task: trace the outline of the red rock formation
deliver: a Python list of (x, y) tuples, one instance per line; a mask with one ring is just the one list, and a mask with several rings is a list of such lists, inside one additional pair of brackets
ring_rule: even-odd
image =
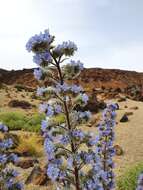
[[(138, 85), (143, 85), (143, 73), (139, 73), (134, 71), (128, 71), (113, 69), (89, 68), (91, 69), (85, 69), (81, 74), (76, 81), (76, 82), (81, 84), (85, 88), (90, 90), (91, 89), (100, 87), (111, 88), (121, 88), (121, 89), (135, 85), (140, 86)], [(0, 69), (0, 82), (8, 85), (23, 84), (21, 85), (32, 87), (36, 87), (38, 83), (34, 78), (33, 73), (33, 69), (27, 69), (15, 71), (8, 71)]]

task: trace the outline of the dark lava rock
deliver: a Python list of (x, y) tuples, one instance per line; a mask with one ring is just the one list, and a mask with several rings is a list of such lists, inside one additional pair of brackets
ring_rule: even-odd
[(23, 109), (29, 109), (33, 106), (28, 102), (26, 101), (12, 100), (11, 100), (8, 104), (9, 107), (19, 107)]
[(118, 99), (118, 102), (122, 102), (126, 101), (126, 98), (124, 97), (120, 97), (122, 98)]
[(17, 161), (15, 165), (18, 167), (22, 168), (23, 169), (27, 169), (34, 166), (34, 164), (38, 163), (38, 160), (36, 159), (31, 158), (28, 158), (20, 160), (18, 162)]
[(118, 103), (115, 103), (116, 107), (117, 107), (116, 110), (119, 110), (120, 108)]
[(30, 148), (25, 147), (23, 148), (21, 148), (16, 151), (17, 154), (21, 157), (32, 157), (33, 155), (33, 153), (28, 149)]
[(124, 114), (122, 118), (121, 117), (120, 122), (128, 122), (129, 119), (128, 119), (127, 115)]
[(114, 146), (115, 152), (115, 153), (118, 157), (119, 156), (123, 155), (124, 152), (122, 148), (120, 147), (122, 146), (116, 145)]
[(47, 175), (46, 176), (46, 171), (41, 169), (39, 166), (35, 166), (28, 177), (25, 182), (25, 184), (31, 184), (31, 183), (35, 185), (39, 185), (43, 186), (41, 185), (45, 186), (43, 185), (48, 185), (50, 180), (49, 179)]
[(138, 106), (134, 106), (129, 109), (135, 110), (138, 110), (139, 109)]
[(126, 112), (125, 115), (129, 116), (133, 115), (133, 112)]

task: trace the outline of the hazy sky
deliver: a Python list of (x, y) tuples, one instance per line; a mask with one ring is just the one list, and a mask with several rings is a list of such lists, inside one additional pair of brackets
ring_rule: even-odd
[(18, 69), (35, 67), (35, 65), (32, 61), (32, 54), (29, 54), (25, 49), (25, 45), (29, 37), (49, 27), (51, 34), (56, 35), (56, 40), (58, 43), (64, 40), (71, 40), (75, 42), (79, 49), (75, 56), (75, 59), (79, 59), (84, 62), (86, 67), (93, 67), (116, 68), (122, 69), (135, 70), (143, 72), (143, 0), (0, 0), (0, 68), (9, 69)]

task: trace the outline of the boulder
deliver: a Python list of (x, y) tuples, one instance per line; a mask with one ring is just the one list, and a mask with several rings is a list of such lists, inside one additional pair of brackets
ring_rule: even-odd
[(32, 151), (28, 148), (30, 147), (24, 146), (22, 147), (18, 147), (16, 150), (17, 154), (21, 157), (32, 157), (33, 156), (33, 152), (30, 152)]
[(40, 168), (39, 166), (35, 166), (26, 180), (25, 183), (25, 184), (29, 185), (28, 184), (40, 185), (43, 186), (41, 185), (45, 186), (43, 185), (48, 185), (50, 181), (47, 175), (46, 176), (46, 172), (45, 170)]
[(122, 97), (118, 99), (118, 102), (122, 102), (126, 101), (126, 98), (124, 97)]
[(133, 112), (125, 112), (126, 117), (127, 116), (129, 116), (133, 115)]
[(16, 163), (15, 165), (18, 167), (22, 168), (23, 169), (27, 169), (34, 166), (34, 164), (38, 163), (38, 160), (36, 159), (31, 158), (27, 158), (25, 159), (21, 159), (17, 162)]
[(118, 111), (120, 108), (118, 103), (115, 103), (115, 104), (117, 108)]
[(120, 147), (122, 146), (116, 145), (114, 147), (115, 151), (115, 155), (119, 156), (123, 155), (124, 152), (122, 148)]
[(9, 107), (19, 107), (23, 109), (29, 109), (33, 106), (28, 102), (23, 100), (24, 101), (15, 100), (11, 100), (8, 104)]
[(127, 115), (124, 114), (122, 118), (121, 117), (120, 122), (128, 122), (128, 120), (129, 120)]
[(130, 109), (134, 110), (138, 110), (139, 109), (138, 106), (132, 106), (134, 107), (130, 107)]

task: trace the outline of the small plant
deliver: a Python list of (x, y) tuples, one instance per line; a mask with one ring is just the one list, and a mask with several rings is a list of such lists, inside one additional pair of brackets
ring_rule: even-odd
[(126, 170), (124, 174), (117, 179), (117, 189), (120, 190), (135, 190), (137, 187), (137, 182), (138, 176), (142, 173), (143, 169), (143, 163), (139, 163), (135, 165)]
[(31, 136), (25, 136), (25, 132), (22, 136), (22, 134), (20, 134), (20, 140), (19, 144), (16, 148), (15, 151), (20, 154), (24, 154), (28, 156), (37, 157), (41, 157), (43, 154), (43, 148), (42, 144), (43, 142), (41, 138), (42, 138), (41, 136), (34, 133), (32, 134), (29, 135)]
[[(17, 182), (16, 178), (18, 174), (15, 170), (9, 167), (8, 166), (9, 163), (13, 163), (17, 162), (18, 156), (14, 154), (9, 151), (12, 147), (13, 146), (13, 142), (11, 138), (7, 139), (0, 140), (0, 190), (21, 190), (22, 188), (22, 184), (18, 182)], [(0, 124), (0, 132), (3, 133), (7, 132), (8, 130), (8, 128), (4, 125), (1, 122)]]
[[(58, 45), (54, 45), (54, 36), (50, 35), (49, 31), (46, 30), (45, 32), (31, 37), (26, 45), (27, 50), (34, 53), (33, 60), (38, 66), (38, 68), (34, 70), (34, 75), (40, 82), (40, 86), (37, 91), (37, 95), (47, 97), (48, 95), (48, 100), (41, 104), (40, 105), (40, 111), (46, 113), (46, 119), (42, 121), (41, 129), (42, 129), (45, 140), (44, 145), (47, 156), (48, 163), (47, 170), (47, 174), (54, 183), (58, 189), (66, 189), (87, 190), (110, 190), (114, 188), (114, 176), (112, 170), (113, 166), (112, 157), (114, 154), (113, 143), (114, 137), (113, 128), (115, 124), (115, 113), (116, 105), (108, 105), (103, 115), (103, 120), (99, 128), (99, 135), (97, 138), (94, 133), (86, 132), (84, 130), (85, 123), (88, 122), (91, 117), (91, 113), (88, 111), (78, 111), (74, 108), (78, 105), (83, 108), (87, 103), (89, 99), (82, 87), (74, 84), (69, 85), (66, 81), (68, 79), (72, 80), (78, 77), (80, 73), (84, 68), (82, 63), (79, 61), (68, 60), (77, 51), (77, 47), (73, 42), (69, 41)], [(63, 115), (64, 119), (59, 122), (54, 118), (58, 115)], [(47, 78), (51, 85), (49, 86), (45, 85)], [(67, 64), (63, 63), (67, 60)], [(49, 100), (49, 94), (51, 98)]]
[(44, 114), (33, 114), (32, 116), (28, 116), (26, 115), (22, 112), (2, 112), (4, 113), (0, 113), (0, 119), (4, 124), (8, 126), (9, 130), (21, 130), (35, 132), (40, 132), (40, 128), (42, 119), (44, 119)]

